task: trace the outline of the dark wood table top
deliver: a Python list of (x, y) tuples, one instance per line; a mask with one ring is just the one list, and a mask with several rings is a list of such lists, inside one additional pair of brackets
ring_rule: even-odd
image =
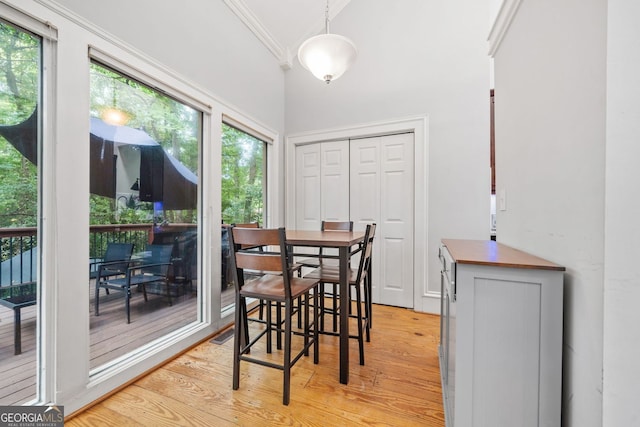
[(364, 240), (365, 231), (355, 231), (351, 232), (345, 231), (325, 231), (303, 230), (292, 230), (286, 229), (286, 239), (288, 244), (299, 246), (334, 247), (350, 247)]

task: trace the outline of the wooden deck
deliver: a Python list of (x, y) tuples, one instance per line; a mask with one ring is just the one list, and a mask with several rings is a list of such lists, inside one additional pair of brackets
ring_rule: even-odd
[[(374, 305), (374, 325), (371, 342), (365, 345), (366, 366), (359, 366), (355, 356), (351, 358), (349, 385), (339, 384), (338, 341), (336, 337), (321, 336), (320, 363), (314, 366), (312, 357), (301, 359), (292, 369), (291, 405), (282, 406), (282, 372), (254, 364), (242, 363), (240, 390), (232, 391), (232, 338), (221, 345), (208, 340), (82, 413), (67, 420), (65, 425), (73, 427), (138, 425), (145, 426), (232, 426), (294, 425), (317, 426), (421, 426), (444, 427), (444, 419), (437, 352), (439, 317), (400, 308)], [(351, 339), (351, 355), (357, 355), (357, 343)], [(251, 354), (263, 353), (260, 348)], [(254, 323), (251, 328), (261, 327)]]
[[(141, 343), (148, 342), (196, 320), (197, 312), (195, 291), (172, 299), (173, 306), (169, 306), (166, 297), (149, 294), (149, 300), (146, 304), (141, 293), (134, 293), (131, 303), (131, 324), (126, 324), (123, 293), (113, 291), (107, 296), (101, 290), (100, 305), (100, 316), (94, 316), (93, 291), (95, 287), (91, 286), (90, 310), (90, 367), (94, 368), (104, 363), (139, 347)], [(12, 310), (0, 306), (0, 371), (2, 375), (0, 379), (0, 405), (11, 405), (23, 403), (35, 398), (36, 392), (36, 318), (37, 306), (28, 307), (22, 310), (22, 354), (14, 356), (14, 317)], [(222, 294), (224, 303), (231, 301), (233, 294), (232, 289)]]

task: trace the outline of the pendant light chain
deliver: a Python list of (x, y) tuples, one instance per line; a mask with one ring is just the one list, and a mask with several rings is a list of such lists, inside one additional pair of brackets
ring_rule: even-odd
[(328, 34), (329, 34), (329, 0), (327, 0), (325, 12), (325, 33)]

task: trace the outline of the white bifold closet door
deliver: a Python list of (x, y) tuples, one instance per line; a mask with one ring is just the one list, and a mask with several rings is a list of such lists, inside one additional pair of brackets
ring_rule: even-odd
[(296, 147), (296, 228), (306, 230), (320, 230), (322, 220), (333, 221), (346, 221), (350, 220), (349, 209), (349, 140), (336, 141), (310, 144)]
[(350, 141), (350, 210), (351, 218), (354, 222), (354, 229), (363, 230), (367, 223), (375, 222), (377, 225), (372, 262), (373, 272), (373, 303), (413, 308), (414, 215), (414, 133), (401, 134), (359, 139)]
[(311, 144), (296, 147), (296, 168), (295, 181), (296, 215), (295, 228), (301, 230), (319, 230), (321, 222), (320, 199), (320, 144)]
[[(377, 226), (373, 257), (373, 301), (377, 303), (413, 308), (413, 276), (414, 148), (414, 133), (308, 144), (296, 147), (295, 193), (296, 197), (296, 229), (320, 230), (321, 220), (353, 220), (355, 230), (365, 230), (366, 224), (375, 222)], [(357, 266), (357, 256), (352, 262), (352, 266)]]

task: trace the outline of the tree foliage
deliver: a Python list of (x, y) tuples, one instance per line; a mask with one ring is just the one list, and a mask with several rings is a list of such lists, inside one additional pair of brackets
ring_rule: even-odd
[(223, 124), (222, 155), (222, 180), (221, 184), (222, 216), (224, 223), (246, 223), (255, 222), (264, 223), (263, 214), (264, 205), (263, 184), (264, 162), (264, 142), (257, 139), (233, 127)]
[[(200, 133), (201, 129), (200, 122), (201, 113), (191, 107), (172, 98), (129, 77), (112, 70), (99, 63), (91, 63), (91, 115), (99, 118), (105, 109), (110, 108), (123, 112), (128, 118), (127, 126), (142, 130), (161, 145), (165, 151), (172, 155), (196, 175), (198, 171)], [(195, 209), (153, 212), (153, 204), (129, 198), (123, 204), (119, 196), (117, 201), (99, 196), (91, 195), (91, 224), (163, 222), (197, 223), (197, 213)]]
[[(191, 107), (137, 81), (98, 63), (92, 63), (90, 70), (90, 83), (91, 116), (99, 117), (105, 108), (114, 108), (126, 113), (129, 119), (127, 126), (145, 131), (169, 153), (197, 175), (199, 170), (199, 150), (201, 138), (201, 113)], [(233, 127), (223, 124), (222, 155), (222, 216), (225, 223), (264, 222), (264, 195), (265, 143)], [(39, 102), (41, 44), (39, 38), (0, 21), (0, 125), (15, 125), (30, 117)], [(38, 169), (23, 156), (4, 138), (0, 136), (0, 228), (36, 226), (38, 205)], [(156, 220), (196, 223), (198, 218), (196, 210), (187, 210), (162, 212), (159, 219), (151, 203), (141, 202), (132, 196), (125, 201), (90, 195), (91, 224), (141, 223)]]
[[(39, 96), (40, 40), (36, 37), (17, 29), (0, 21), (0, 125), (7, 126), (18, 124), (30, 117), (37, 105)], [(36, 226), (37, 222), (37, 168), (25, 158), (4, 138), (0, 136), (0, 228)]]

